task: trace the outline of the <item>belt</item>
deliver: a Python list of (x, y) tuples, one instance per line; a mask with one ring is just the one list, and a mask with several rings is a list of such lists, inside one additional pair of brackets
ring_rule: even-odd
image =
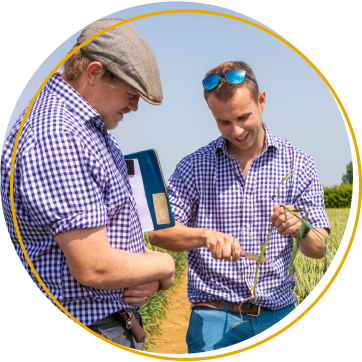
[[(248, 315), (248, 316), (257, 317), (260, 315), (260, 311), (263, 310), (269, 310), (266, 308), (260, 307), (260, 306), (249, 303), (234, 303), (228, 302), (227, 311), (233, 313), (242, 313)], [(196, 307), (206, 307), (219, 310), (224, 310), (225, 304), (226, 302), (222, 300), (218, 301), (212, 301), (192, 303), (191, 305), (191, 309), (194, 309)]]

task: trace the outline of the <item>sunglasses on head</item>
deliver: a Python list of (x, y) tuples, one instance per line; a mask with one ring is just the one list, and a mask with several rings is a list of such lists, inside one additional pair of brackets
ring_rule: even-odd
[(202, 82), (204, 89), (208, 91), (213, 89), (217, 87), (219, 83), (220, 79), (221, 76), (226, 77), (225, 78), (229, 83), (234, 84), (242, 84), (247, 76), (250, 79), (257, 85), (255, 81), (246, 71), (242, 70), (233, 70), (225, 73), (222, 73), (211, 75), (205, 78)]

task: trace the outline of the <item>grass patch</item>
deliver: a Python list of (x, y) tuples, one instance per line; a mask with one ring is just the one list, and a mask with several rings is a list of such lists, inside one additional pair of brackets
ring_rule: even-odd
[[(300, 304), (310, 293), (321, 279), (323, 277), (324, 263), (324, 259), (317, 260), (305, 257), (302, 253), (298, 252), (293, 265), (293, 273), (296, 281), (296, 285), (294, 292), (298, 300), (296, 305)], [(327, 208), (326, 211), (329, 218), (332, 231), (331, 236), (334, 242), (330, 241), (328, 247), (332, 254), (335, 255), (342, 239), (347, 222), (350, 210), (349, 208), (343, 209), (337, 209)], [(327, 269), (332, 261), (327, 254)]]
[(187, 266), (187, 252), (180, 253), (167, 251), (161, 248), (153, 246), (149, 243), (148, 234), (144, 234), (145, 243), (146, 247), (152, 250), (170, 253), (169, 254), (175, 259), (175, 283), (169, 290), (156, 293), (154, 297), (151, 300), (141, 307), (140, 311), (143, 321), (143, 326), (146, 333), (146, 341), (144, 350), (148, 351), (152, 351), (152, 349), (155, 345), (157, 338), (161, 333), (161, 329), (160, 328), (162, 320), (171, 303), (169, 299), (170, 296), (178, 286), (184, 271)]

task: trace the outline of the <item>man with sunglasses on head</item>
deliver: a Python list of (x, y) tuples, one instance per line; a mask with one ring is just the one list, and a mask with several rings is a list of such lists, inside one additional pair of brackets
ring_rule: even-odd
[[(177, 223), (173, 228), (150, 233), (150, 240), (152, 244), (174, 251), (188, 251), (189, 273), (188, 296), (193, 307), (186, 339), (189, 353), (208, 351), (229, 346), (247, 339), (265, 330), (276, 323), (293, 310), (297, 299), (293, 293), (295, 282), (292, 271), (287, 275), (294, 239), (302, 226), (299, 219), (278, 205), (280, 201), (291, 209), (309, 209), (309, 223), (326, 235), (330, 232), (329, 221), (324, 209), (324, 195), (313, 159), (286, 141), (272, 134), (262, 120), (266, 96), (264, 91), (259, 92), (257, 81), (251, 68), (243, 62), (225, 62), (210, 70), (203, 81), (204, 97), (221, 133), (221, 137), (182, 159), (168, 183), (168, 193), (172, 210)], [(326, 246), (308, 227), (304, 232), (300, 247), (301, 253), (312, 258), (323, 258)], [(271, 224), (275, 224), (260, 266), (256, 288), (257, 299), (251, 299), (257, 263), (262, 246), (253, 237), (264, 244)], [(293, 175), (281, 185), (279, 201), (276, 193), (280, 180), (293, 171)]]

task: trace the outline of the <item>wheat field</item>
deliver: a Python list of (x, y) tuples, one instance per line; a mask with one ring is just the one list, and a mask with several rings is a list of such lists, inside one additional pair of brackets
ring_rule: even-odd
[[(318, 260), (305, 257), (304, 255), (298, 252), (293, 265), (293, 272), (296, 282), (296, 286), (293, 293), (298, 297), (297, 305), (301, 303), (309, 294), (314, 288), (324, 275), (324, 266), (325, 260), (323, 259)], [(344, 209), (326, 209), (329, 218), (332, 231), (330, 237), (334, 240), (328, 243), (328, 248), (334, 256), (342, 239), (347, 222), (350, 209), (346, 208)], [(332, 261), (327, 254), (326, 263), (327, 269)]]

